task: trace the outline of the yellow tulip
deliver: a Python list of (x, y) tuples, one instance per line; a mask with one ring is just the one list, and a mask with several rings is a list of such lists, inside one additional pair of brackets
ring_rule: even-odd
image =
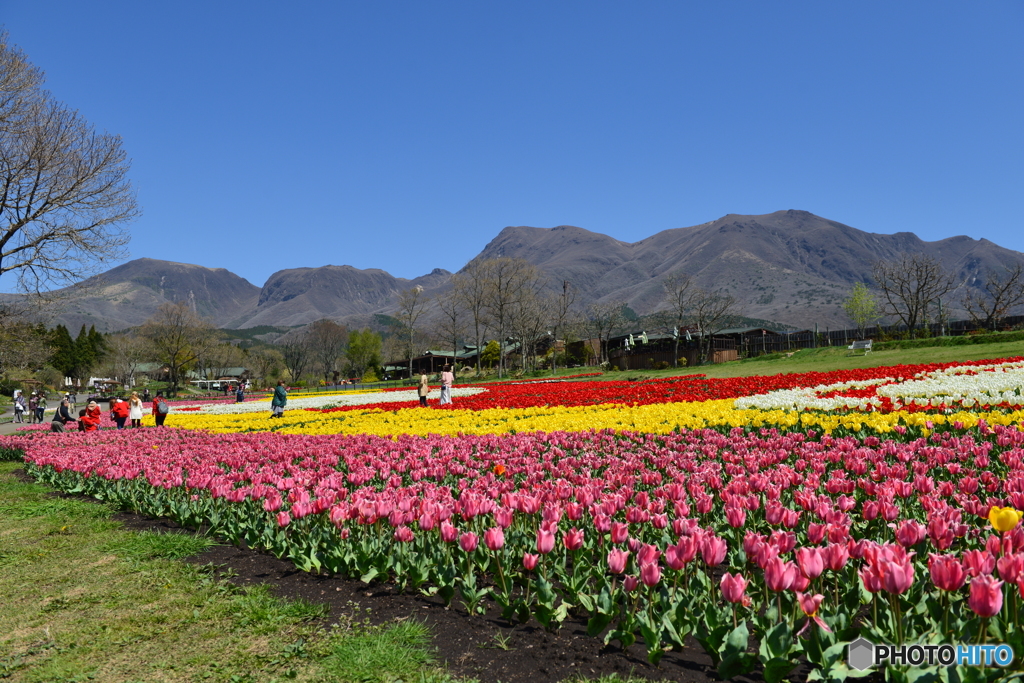
[(1003, 507), (993, 506), (990, 510), (988, 518), (993, 527), (1000, 532), (1004, 532), (1009, 531), (1016, 527), (1024, 514), (1021, 512), (1011, 507)]

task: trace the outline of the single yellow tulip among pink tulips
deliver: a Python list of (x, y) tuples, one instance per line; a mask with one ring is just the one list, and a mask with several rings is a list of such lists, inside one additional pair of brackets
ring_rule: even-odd
[(1024, 514), (1021, 512), (1011, 507), (1003, 507), (993, 506), (989, 512), (988, 518), (993, 527), (1000, 532), (1010, 531), (1016, 527)]

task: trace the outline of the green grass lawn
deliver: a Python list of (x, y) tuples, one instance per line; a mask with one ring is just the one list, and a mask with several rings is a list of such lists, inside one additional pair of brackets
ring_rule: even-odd
[[(940, 346), (906, 349), (882, 350), (851, 356), (845, 347), (841, 348), (836, 347), (798, 350), (788, 357), (783, 354), (778, 354), (713, 365), (686, 368), (659, 370), (632, 370), (607, 372), (600, 377), (583, 379), (615, 380), (666, 377), (698, 373), (713, 377), (736, 377), (788, 373), (825, 372), (834, 370), (904, 364), (940, 363), (970, 360), (1024, 356), (1024, 341), (954, 346)], [(597, 370), (594, 368), (577, 368), (564, 374), (576, 374)]]
[(81, 499), (51, 497), (46, 487), (18, 480), (11, 474), (21, 465), (7, 461), (0, 464), (0, 630), (0, 679), (19, 682), (130, 681), (221, 681), (230, 683), (264, 681), (449, 681), (434, 660), (429, 647), (430, 634), (423, 625), (409, 620), (381, 628), (357, 624), (351, 615), (329, 615), (339, 626), (327, 632), (321, 625), (325, 606), (280, 600), (265, 586), (239, 588), (212, 575), (212, 570), (179, 561), (203, 550), (212, 542), (203, 536), (125, 531), (111, 516), (111, 508)]

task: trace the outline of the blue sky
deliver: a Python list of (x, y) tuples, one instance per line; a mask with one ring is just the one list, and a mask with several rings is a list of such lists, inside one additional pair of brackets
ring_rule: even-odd
[(444, 2), (180, 2), (0, 0), (0, 22), (33, 62), (47, 72), (47, 87), (98, 127), (123, 136), (143, 214), (132, 226), (131, 255), (227, 268), (260, 286), (276, 270), (329, 264), (378, 267), (407, 279), (440, 267), (457, 271), (506, 225), (575, 225), (628, 241), (738, 213), (801, 209), (871, 232), (911, 231), (930, 241), (964, 233), (1024, 252), (1020, 204), (1024, 194), (1024, 3), (1018, 2), (645, 2)]

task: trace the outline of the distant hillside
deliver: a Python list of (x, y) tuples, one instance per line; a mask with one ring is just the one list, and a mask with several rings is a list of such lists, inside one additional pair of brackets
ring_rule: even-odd
[(261, 289), (223, 268), (212, 269), (200, 266), (142, 258), (131, 261), (85, 281), (75, 290), (57, 321), (77, 330), (82, 324), (91, 325), (104, 332), (116, 331), (139, 325), (152, 316), (158, 307), (166, 302), (187, 301), (198, 313), (223, 327), (243, 312), (255, 308)]
[[(964, 290), (981, 285), (986, 270), (1024, 261), (1024, 254), (964, 236), (927, 243), (908, 231), (888, 236), (866, 232), (802, 211), (789, 210), (763, 215), (730, 215), (698, 226), (666, 230), (632, 244), (570, 225), (551, 228), (505, 227), (474, 260), (506, 256), (526, 259), (546, 274), (554, 291), (567, 279), (579, 292), (578, 304), (622, 301), (643, 317), (663, 307), (663, 279), (676, 272), (690, 273), (703, 287), (730, 292), (743, 303), (740, 313), (750, 320), (774, 321), (796, 327), (844, 327), (850, 324), (840, 306), (855, 282), (869, 283), (872, 261), (896, 257), (901, 251), (933, 255), (955, 274), (961, 288), (946, 300), (947, 310), (956, 318)], [(238, 329), (267, 328), (268, 339), (279, 333), (268, 328), (301, 326), (325, 316), (355, 327), (373, 325), (378, 316), (395, 314), (398, 292), (420, 285), (429, 297), (446, 290), (451, 274), (442, 268), (412, 280), (397, 278), (382, 270), (337, 266), (281, 270), (259, 288), (226, 270), (140, 258), (85, 282), (85, 294), (77, 297), (58, 320), (75, 329), (84, 323), (108, 332), (140, 324), (166, 301), (185, 300), (221, 327)]]
[[(502, 256), (525, 258), (552, 276), (552, 288), (565, 279), (573, 283), (586, 301), (623, 301), (642, 315), (663, 306), (663, 279), (674, 272), (691, 273), (703, 287), (728, 291), (744, 303), (743, 315), (805, 327), (817, 324), (834, 327), (850, 324), (840, 307), (855, 282), (871, 283), (871, 265), (875, 260), (895, 258), (900, 252), (924, 253), (939, 259), (965, 287), (975, 286), (988, 268), (1000, 269), (1004, 264), (1024, 261), (1024, 254), (1000, 247), (991, 242), (962, 236), (926, 243), (910, 232), (885, 235), (869, 233), (801, 211), (790, 210), (755, 216), (731, 215), (699, 226), (666, 230), (631, 245), (578, 227), (565, 226), (549, 229), (522, 227), (507, 227), (475, 258), (484, 259)], [(963, 290), (949, 300), (950, 310), (955, 313)]]

